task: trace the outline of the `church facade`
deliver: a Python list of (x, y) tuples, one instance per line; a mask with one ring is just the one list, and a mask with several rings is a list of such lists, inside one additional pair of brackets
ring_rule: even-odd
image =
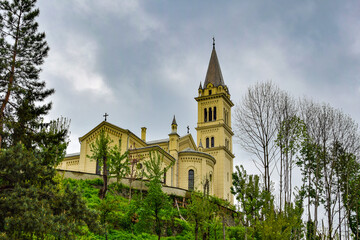
[(157, 152), (163, 158), (163, 167), (171, 166), (163, 177), (164, 185), (190, 190), (206, 191), (210, 194), (229, 201), (233, 204), (233, 198), (230, 192), (232, 182), (233, 162), (234, 156), (232, 146), (231, 109), (233, 104), (230, 98), (229, 90), (224, 82), (214, 44), (212, 51), (204, 84), (200, 83), (198, 90), (198, 95), (195, 99), (198, 104), (198, 120), (196, 129), (197, 133), (196, 142), (190, 133), (181, 137), (177, 132), (177, 124), (174, 116), (171, 126), (171, 130), (166, 139), (147, 141), (146, 128), (142, 128), (140, 137), (129, 130), (114, 125), (106, 121), (102, 122), (79, 139), (81, 145), (80, 153), (68, 154), (58, 167), (59, 169), (89, 173), (95, 173), (100, 174), (99, 167), (96, 161), (90, 160), (87, 156), (91, 155), (90, 146), (97, 138), (101, 130), (105, 130), (112, 140), (112, 144), (120, 144), (121, 152), (129, 151), (130, 162), (137, 163), (135, 171), (143, 171), (141, 162), (149, 159), (150, 152)]

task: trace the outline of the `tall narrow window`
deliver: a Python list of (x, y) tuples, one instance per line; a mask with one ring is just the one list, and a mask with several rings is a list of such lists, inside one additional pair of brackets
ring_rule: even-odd
[(204, 122), (207, 122), (207, 108), (204, 108)]
[(166, 184), (166, 168), (164, 168), (164, 175), (163, 179), (164, 179), (163, 183)]
[(214, 117), (214, 120), (215, 122), (217, 117), (216, 114), (217, 116), (216, 111), (216, 107), (214, 107), (213, 117), (214, 115), (213, 119)]
[(226, 111), (224, 107), (223, 112), (223, 117), (225, 124), (226, 122)]
[(100, 168), (101, 170), (100, 164), (99, 166), (99, 162), (100, 161), (96, 160), (96, 174), (100, 175), (101, 173)]
[(194, 170), (190, 169), (188, 173), (188, 190), (194, 190)]
[(209, 138), (206, 138), (206, 148), (209, 148)]
[(212, 90), (209, 90), (209, 95), (213, 94), (212, 93)]
[(214, 137), (211, 137), (211, 147), (214, 147)]
[(213, 109), (209, 108), (209, 121), (212, 121), (212, 110)]

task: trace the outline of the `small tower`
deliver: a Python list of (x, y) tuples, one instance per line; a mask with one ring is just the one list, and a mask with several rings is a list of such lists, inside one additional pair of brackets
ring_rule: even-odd
[(179, 185), (178, 178), (179, 180), (179, 163), (178, 159), (179, 147), (179, 139), (180, 137), (177, 132), (177, 125), (175, 117), (175, 114), (171, 125), (171, 132), (169, 135), (169, 153), (176, 159), (176, 163), (173, 167), (176, 177), (175, 175), (176, 182), (175, 185), (177, 188)]
[(233, 204), (233, 197), (230, 192), (230, 188), (232, 184), (233, 160), (234, 156), (232, 152), (232, 137), (234, 134), (231, 127), (231, 109), (234, 105), (231, 100), (229, 91), (224, 82), (220, 66), (215, 49), (215, 40), (214, 42), (206, 77), (203, 85), (200, 84), (198, 91), (198, 95), (195, 99), (198, 103), (198, 121), (196, 131), (197, 129), (197, 142), (198, 146), (203, 145), (202, 151), (211, 155), (216, 159), (216, 164), (214, 168), (214, 192), (215, 196), (228, 200)]

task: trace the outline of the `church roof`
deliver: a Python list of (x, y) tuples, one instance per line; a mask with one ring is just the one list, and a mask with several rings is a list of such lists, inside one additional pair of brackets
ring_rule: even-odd
[(194, 153), (203, 155), (209, 157), (207, 158), (211, 158), (214, 162), (214, 164), (216, 163), (216, 159), (211, 155), (207, 153), (195, 150), (190, 148), (187, 148), (179, 152), (179, 154), (184, 153)]
[(217, 56), (215, 48), (215, 46), (213, 43), (213, 47), (206, 76), (204, 85), (203, 86), (205, 89), (209, 83), (211, 83), (216, 87), (222, 85), (220, 86), (225, 86), (221, 70), (219, 62)]
[(169, 138), (165, 138), (167, 139), (161, 139), (157, 140), (147, 141), (146, 143), (151, 145), (152, 144), (159, 143), (168, 142), (169, 140)]
[(74, 153), (66, 154), (65, 157), (69, 157), (80, 156), (80, 152), (76, 152), (78, 153)]

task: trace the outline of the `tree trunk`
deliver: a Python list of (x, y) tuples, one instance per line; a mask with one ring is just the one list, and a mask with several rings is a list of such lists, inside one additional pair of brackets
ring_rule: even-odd
[(22, 13), (21, 11), (18, 18), (16, 34), (15, 39), (13, 52), (11, 65), (11, 69), (9, 77), (9, 81), (6, 94), (4, 99), (1, 105), (0, 112), (0, 148), (1, 150), (2, 140), (2, 135), (4, 120), (4, 114), (5, 108), (7, 104), (9, 101), (10, 96), (13, 85), (15, 72), (16, 59), (17, 53), (17, 49), (19, 37), (19, 32), (21, 19)]
[(338, 197), (339, 201), (338, 203), (339, 215), (338, 217), (339, 221), (338, 219), (339, 223), (339, 240), (343, 239), (342, 238), (342, 229), (341, 224), (342, 226), (341, 221), (341, 202), (340, 187), (339, 178), (338, 181)]
[(282, 149), (282, 145), (280, 142), (280, 213), (282, 210), (282, 199), (283, 177), (283, 158)]
[(199, 239), (198, 238), (198, 222), (199, 221), (195, 220), (195, 240)]
[(225, 223), (225, 213), (223, 216), (222, 226), (223, 224), (222, 228), (223, 226), (223, 240), (226, 240)]
[(106, 195), (107, 189), (107, 184), (108, 178), (107, 173), (108, 175), (107, 166), (107, 158), (105, 155), (103, 158), (103, 188), (101, 194), (101, 199), (104, 199)]
[[(308, 222), (311, 222), (312, 221), (311, 216), (310, 203), (311, 205), (310, 196), (311, 177), (310, 168), (310, 164), (309, 162), (307, 168), (308, 172)], [(309, 161), (310, 163), (310, 160), (308, 160)]]

